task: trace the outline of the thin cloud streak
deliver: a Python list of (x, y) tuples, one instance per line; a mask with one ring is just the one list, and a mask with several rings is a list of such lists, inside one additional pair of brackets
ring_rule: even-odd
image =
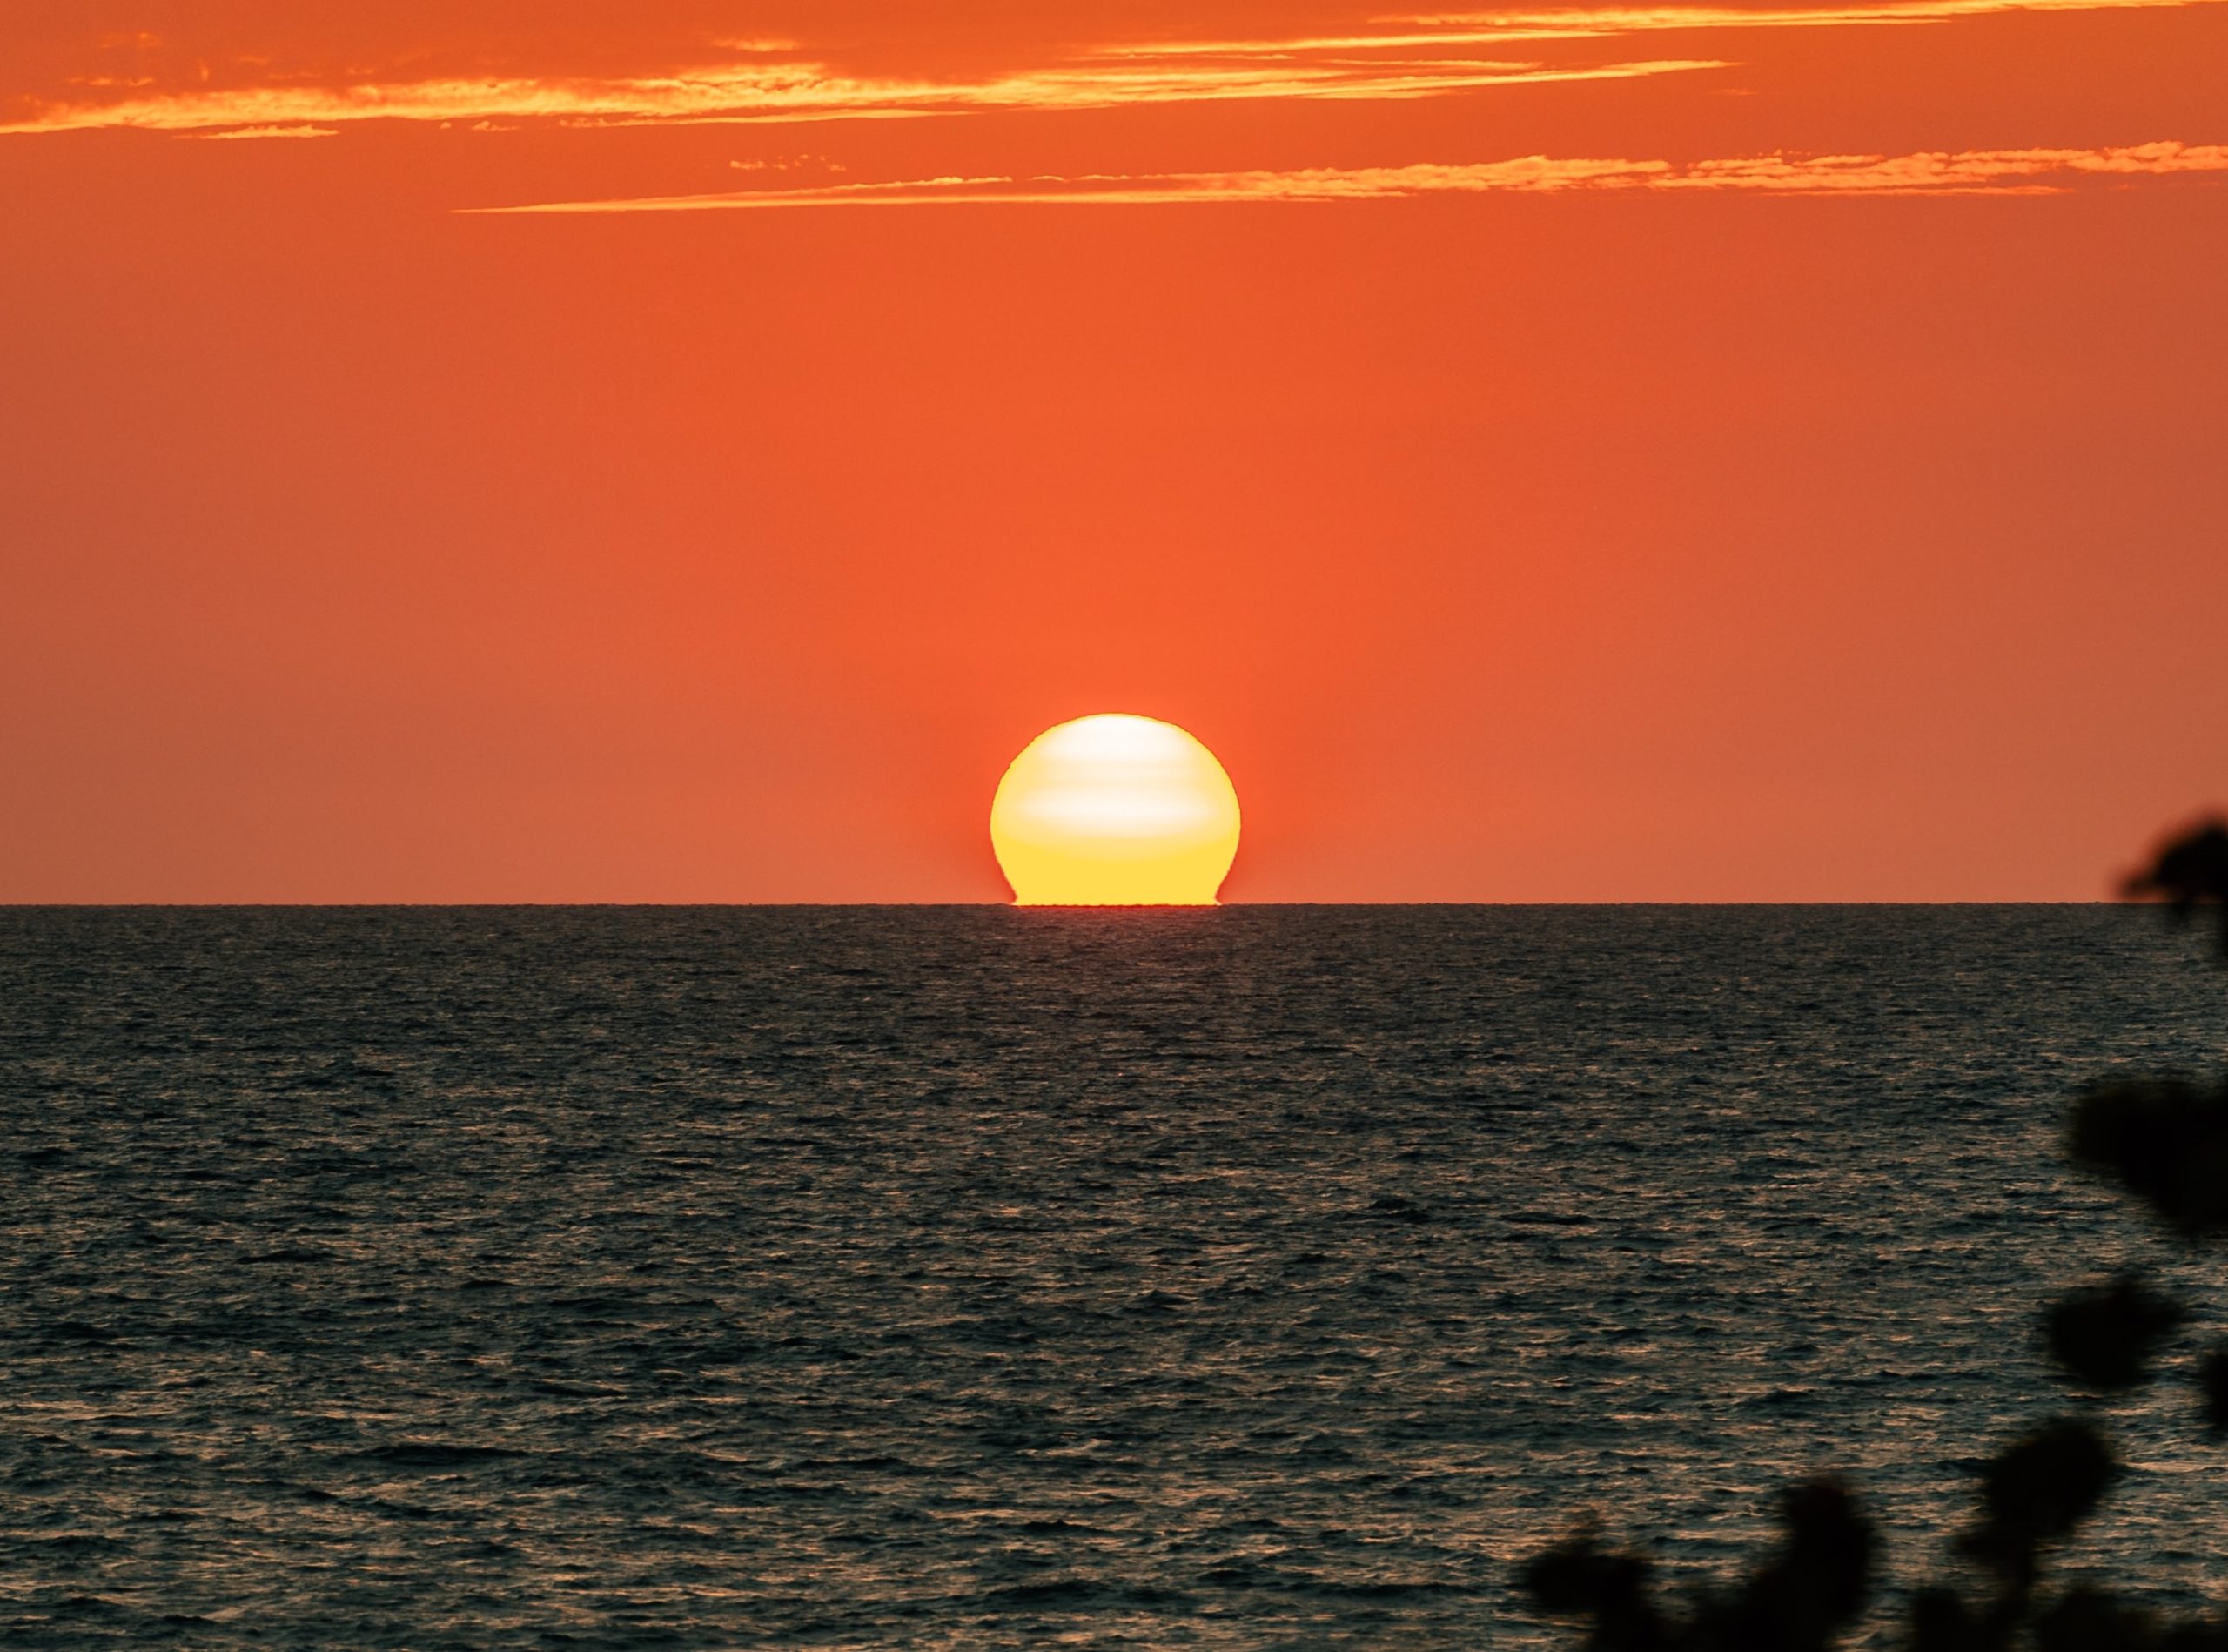
[(942, 205), (1104, 205), (1323, 203), (1411, 198), (1446, 194), (1582, 192), (1608, 191), (1736, 191), (1819, 196), (2058, 195), (2092, 179), (2228, 174), (2228, 146), (2161, 141), (2124, 147), (1918, 152), (1897, 157), (1764, 155), (1677, 164), (1666, 160), (1528, 157), (1485, 163), (1076, 178), (948, 177), (908, 181), (462, 209), (474, 215), (580, 214)]
[(915, 117), (1006, 111), (1084, 111), (1166, 104), (1262, 100), (1409, 100), (1505, 85), (1629, 78), (1726, 67), (1716, 60), (1670, 60), (1574, 66), (1482, 59), (1429, 64), (1254, 61), (1220, 64), (1186, 63), (1150, 66), (1126, 58), (966, 83), (876, 81), (846, 77), (814, 64), (727, 65), (652, 79), (590, 81), (505, 79), (446, 80), (327, 88), (288, 84), (149, 97), (104, 104), (57, 104), (29, 120), (0, 126), (0, 135), (121, 129), (185, 133), (228, 127), (272, 128), (382, 119), (433, 123), (539, 119), (591, 124), (746, 124)]
[(2175, 9), (2219, 3), (2216, 0), (1871, 0), (1870, 3), (1748, 9), (1713, 5), (1537, 9), (1532, 10), (1457, 11), (1403, 16), (1379, 20), (1433, 27), (1584, 21), (1605, 24), (1616, 33), (1696, 27), (1741, 27), (1826, 26), (1898, 22), (1923, 23), (2008, 13)]
[[(1594, 39), (1668, 31), (1929, 24), (2010, 14), (2188, 9), (2221, 0), (1875, 0), (1874, 3), (1745, 9), (1708, 5), (1579, 8), (1462, 11), (1381, 17), (1379, 24), (1401, 26), (1403, 33), (1319, 38), (1285, 44), (1285, 50), (1392, 49), (1433, 41), (1473, 44), (1549, 39)], [(1266, 43), (1203, 44), (1146, 48), (1157, 53), (1208, 52)]]
[(333, 137), (339, 135), (339, 128), (308, 124), (292, 125), (262, 125), (192, 132), (190, 136), (205, 141), (258, 139), (296, 139)]
[(813, 49), (788, 39), (737, 39), (707, 43), (737, 57), (643, 77), (518, 77), (378, 79), (322, 86), (262, 64), (267, 83), (152, 91), (144, 81), (80, 80), (103, 95), (54, 98), (29, 118), (0, 125), (0, 136), (125, 128), (178, 134), (244, 128), (263, 134), (378, 119), (473, 125), (537, 120), (586, 125), (745, 124), (900, 118), (1014, 111), (1089, 111), (1158, 104), (1267, 100), (1401, 101), (1436, 97), (1513, 84), (1627, 78), (1731, 67), (1720, 57), (1561, 64), (1493, 54), (1539, 44), (1638, 41), (1668, 31), (1719, 31), (1927, 24), (2009, 14), (2186, 9), (2224, 0), (1862, 0), (1862, 3), (1741, 10), (1719, 4), (1458, 11), (1373, 19), (1366, 32), (1284, 38), (1121, 42), (1083, 49), (1060, 61), (973, 80), (881, 79), (849, 75), (811, 57)]

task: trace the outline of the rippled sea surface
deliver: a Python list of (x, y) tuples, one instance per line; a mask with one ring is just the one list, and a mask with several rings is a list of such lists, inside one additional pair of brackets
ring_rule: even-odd
[[(2070, 1091), (2116, 1067), (2210, 1067), (2228, 1021), (2228, 983), (2151, 914), (2110, 908), (1257, 908), (1095, 914), (979, 909), (0, 910), (0, 1640), (13, 1647), (911, 1646), (1521, 1647), (1562, 1645), (1512, 1593), (1511, 1565), (1590, 1506), (1683, 1574), (1731, 1564), (1768, 1529), (1774, 1488), (1820, 1467), (1849, 1473), (1888, 1528), (1895, 1575), (1920, 1577), (1970, 1501), (1974, 1458), (2062, 1400), (2031, 1346), (2034, 1310), (2052, 1288), (2159, 1250), (2137, 1217), (2060, 1163), (2057, 1135)], [(2135, 1565), (2163, 1596), (2218, 1591), (2228, 1515), (2183, 1397), (2170, 1389), (2119, 1408), (2134, 1471), (2078, 1558)]]

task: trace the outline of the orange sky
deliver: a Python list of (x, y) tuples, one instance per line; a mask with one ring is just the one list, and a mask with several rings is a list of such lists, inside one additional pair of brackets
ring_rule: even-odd
[(1004, 762), (1044, 727), (1099, 709), (1179, 722), (1225, 760), (1248, 827), (1230, 899), (2088, 899), (2161, 828), (2228, 792), (2228, 5), (1888, 0), (1841, 10), (1208, 3), (382, 4), (30, 3), (0, 30), (0, 900), (976, 900), (1003, 896), (983, 823)]

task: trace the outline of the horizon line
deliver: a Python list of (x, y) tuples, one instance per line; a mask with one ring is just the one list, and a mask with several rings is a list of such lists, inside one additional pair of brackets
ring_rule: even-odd
[(834, 901), (538, 900), (433, 901), (181, 900), (176, 901), (0, 900), (0, 912), (54, 911), (580, 910), (1005, 910), (1069, 914), (1189, 912), (1239, 910), (1423, 908), (1564, 909), (1577, 908), (2101, 907), (2154, 908), (2164, 903), (2151, 899), (2106, 896), (2086, 898), (1867, 898), (1698, 899), (1680, 897), (1517, 900), (1466, 899), (1415, 900), (1234, 901), (1199, 903), (1055, 905), (1004, 901), (865, 900)]

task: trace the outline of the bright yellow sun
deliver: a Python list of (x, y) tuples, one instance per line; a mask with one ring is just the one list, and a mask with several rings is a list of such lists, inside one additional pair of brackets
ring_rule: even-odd
[(1239, 803), (1228, 776), (1214, 755), (1193, 736), (1174, 725), (1136, 715), (1107, 714), (1062, 723), (1037, 737), (1012, 762), (997, 789), (990, 816), (993, 850), (1020, 905), (1211, 905), (1234, 859), (1240, 831)]

